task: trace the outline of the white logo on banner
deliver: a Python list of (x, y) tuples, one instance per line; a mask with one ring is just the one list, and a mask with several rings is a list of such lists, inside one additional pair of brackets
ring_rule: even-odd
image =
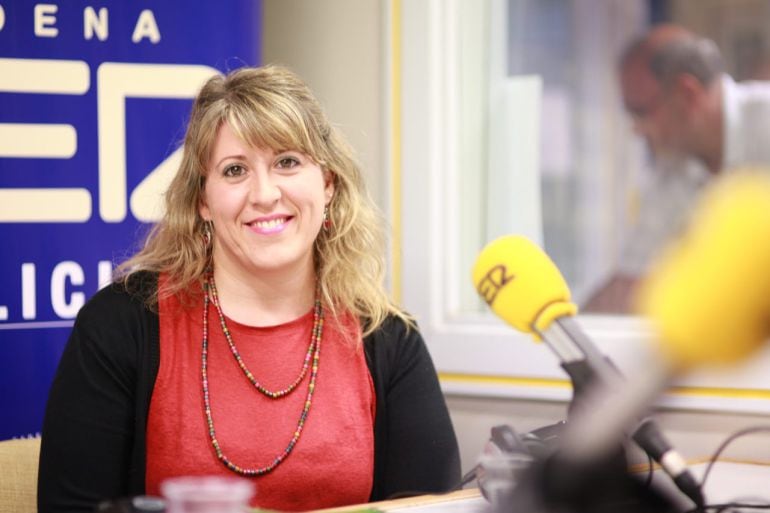
[[(86, 40), (91, 40), (95, 34), (100, 41), (108, 40), (109, 35), (109, 11), (107, 7), (100, 8), (98, 12), (91, 6), (86, 6), (83, 12), (83, 33)], [(56, 38), (60, 34), (56, 25), (57, 21), (58, 5), (54, 4), (35, 4), (34, 9), (34, 33), (35, 37)], [(161, 34), (152, 10), (146, 9), (141, 11), (137, 18), (131, 40), (135, 44), (147, 38), (151, 43), (156, 44), (161, 40)], [(4, 8), (0, 4), (0, 30), (4, 29), (5, 15)]]
[[(98, 179), (98, 206), (94, 203), (93, 192), (85, 187), (0, 188), (0, 223), (84, 223), (96, 217), (106, 223), (122, 223), (130, 214), (140, 222), (156, 222), (163, 214), (162, 197), (181, 160), (181, 147), (147, 172), (143, 180), (132, 190), (127, 189), (126, 99), (131, 98), (154, 99), (192, 99), (207, 79), (220, 72), (214, 68), (204, 65), (104, 62), (92, 68), (85, 60), (0, 58), (0, 93), (59, 95), (64, 102), (68, 96), (81, 96), (96, 88), (98, 162), (96, 168)], [(33, 122), (0, 122), (0, 158), (29, 159), (72, 159), (81, 147), (88, 147), (74, 124)], [(59, 319), (73, 319), (86, 300), (86, 294), (79, 290), (87, 282), (83, 266), (71, 259), (55, 263), (50, 275), (50, 305)], [(38, 317), (38, 280), (46, 280), (35, 262), (21, 262), (21, 317), (29, 327)], [(108, 7), (86, 6), (82, 12), (82, 36), (84, 40), (107, 41), (110, 37), (110, 13)], [(59, 38), (58, 17), (60, 10), (57, 4), (41, 3), (33, 6), (33, 35), (37, 38)], [(153, 11), (146, 9), (138, 13), (130, 31), (132, 44), (161, 42), (161, 33)], [(100, 288), (111, 281), (112, 262), (102, 259), (95, 270)], [(8, 28), (6, 9), (0, 4), (0, 32)], [(9, 320), (8, 307), (0, 304), (0, 322)], [(14, 173), (12, 166), (3, 166), (1, 173)], [(5, 324), (0, 328), (11, 329), (15, 325)]]
[[(129, 199), (126, 184), (125, 98), (193, 98), (204, 81), (219, 71), (211, 67), (200, 65), (117, 63), (104, 62), (97, 70), (97, 92), (99, 169), (99, 213), (102, 220), (109, 222), (122, 222), (125, 218)], [(92, 195), (86, 188), (0, 188), (0, 222), (86, 222), (92, 217)], [(0, 92), (81, 95), (89, 91), (90, 75), (88, 65), (84, 61), (0, 58)], [(0, 157), (31, 158), (71, 158), (77, 152), (77, 130), (70, 124), (36, 124), (0, 123)], [(131, 212), (139, 221), (155, 221), (162, 215), (161, 198), (181, 158), (180, 148), (154, 168), (130, 195)]]

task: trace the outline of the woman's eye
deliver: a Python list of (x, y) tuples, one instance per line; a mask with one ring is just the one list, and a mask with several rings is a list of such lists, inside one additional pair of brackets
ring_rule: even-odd
[(300, 161), (296, 157), (290, 156), (285, 156), (278, 159), (276, 166), (282, 169), (290, 169), (296, 166), (300, 165)]
[(223, 172), (224, 176), (229, 177), (233, 177), (242, 175), (245, 171), (242, 165), (237, 164), (233, 164), (226, 167)]

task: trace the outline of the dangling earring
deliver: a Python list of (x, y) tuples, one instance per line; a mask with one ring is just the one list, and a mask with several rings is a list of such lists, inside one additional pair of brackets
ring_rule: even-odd
[(212, 242), (212, 233), (213, 223), (210, 219), (203, 222), (203, 239), (206, 250), (210, 249)]
[(328, 205), (324, 207), (323, 217), (323, 221), (322, 226), (325, 231), (329, 231), (331, 227), (331, 220), (329, 216), (329, 210)]

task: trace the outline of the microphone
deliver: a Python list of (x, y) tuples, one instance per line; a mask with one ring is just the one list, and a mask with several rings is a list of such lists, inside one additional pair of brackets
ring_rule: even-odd
[[(729, 365), (745, 358), (762, 345), (770, 335), (770, 181), (769, 170), (745, 170), (732, 170), (705, 190), (693, 213), (690, 225), (682, 238), (667, 248), (642, 282), (635, 303), (636, 311), (648, 319), (657, 333), (648, 361), (630, 370), (627, 385), (617, 390), (596, 390), (590, 399), (591, 409), (585, 408), (565, 435), (579, 442), (569, 449), (575, 455), (595, 454), (609, 449), (607, 442), (625, 429), (666, 387), (674, 376), (704, 365)], [(590, 440), (583, 440), (590, 433)]]
[(770, 333), (770, 171), (741, 170), (732, 172), (706, 191), (702, 201), (697, 204), (691, 225), (683, 238), (670, 247), (641, 284), (636, 304), (638, 313), (651, 320), (659, 335), (657, 350), (675, 373), (706, 364), (728, 364), (744, 359), (763, 343)]
[[(519, 331), (532, 335), (536, 341), (544, 341), (560, 360), (562, 367), (571, 379), (575, 393), (571, 407), (578, 403), (577, 399), (584, 389), (598, 382), (604, 386), (616, 388), (623, 378), (615, 366), (588, 338), (573, 318), (578, 308), (570, 299), (570, 292), (566, 282), (555, 264), (538, 246), (523, 236), (503, 236), (489, 243), (478, 256), (472, 272), (473, 282), (478, 292), (496, 314)], [(704, 502), (700, 488), (687, 468), (684, 460), (669, 444), (654, 421), (648, 418), (637, 423), (632, 435), (635, 442), (670, 475), (680, 489), (698, 506), (702, 506)]]

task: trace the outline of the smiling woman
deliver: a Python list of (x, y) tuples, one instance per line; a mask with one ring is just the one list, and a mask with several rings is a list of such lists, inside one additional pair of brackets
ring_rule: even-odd
[[(217, 263), (213, 271), (218, 282), (229, 282), (231, 288), (239, 288), (245, 293), (263, 286), (290, 288), (289, 283), (304, 289), (315, 280), (312, 249), (314, 241), (321, 228), (324, 212), (334, 193), (333, 174), (324, 170), (307, 155), (297, 151), (277, 151), (251, 146), (235, 133), (228, 122), (220, 127), (207, 173), (200, 208), (200, 217), (214, 228), (213, 258)], [(273, 318), (274, 323), (286, 322), (305, 312), (312, 305), (299, 303), (300, 311), (289, 311), (286, 318)], [(236, 320), (247, 323), (254, 314), (253, 307), (229, 314)], [(273, 316), (281, 313), (267, 305), (263, 314)]]
[(380, 219), (366, 191), (351, 150), (330, 125), (314, 97), (300, 79), (282, 67), (245, 68), (207, 81), (194, 102), (179, 169), (166, 194), (166, 214), (149, 235), (142, 250), (119, 268), (117, 282), (96, 295), (81, 309), (52, 387), (44, 423), (40, 465), (39, 511), (90, 510), (100, 501), (127, 495), (158, 494), (164, 479), (185, 475), (237, 475), (257, 481), (259, 492), (251, 505), (287, 511), (317, 509), (386, 498), (394, 493), (447, 491), (459, 481), (459, 457), (455, 436), (431, 358), (410, 316), (388, 298), (383, 285), (384, 253)]

